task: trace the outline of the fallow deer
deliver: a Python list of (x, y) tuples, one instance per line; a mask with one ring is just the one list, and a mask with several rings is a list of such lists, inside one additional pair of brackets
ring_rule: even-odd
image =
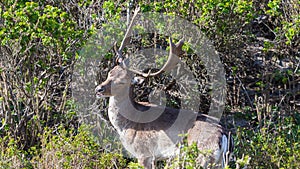
[(107, 78), (104, 82), (97, 86), (95, 90), (97, 98), (110, 97), (108, 112), (109, 119), (119, 135), (122, 143), (126, 150), (130, 152), (133, 156), (137, 158), (140, 165), (147, 169), (155, 168), (155, 161), (169, 158), (175, 155), (179, 152), (178, 143), (183, 139), (178, 135), (186, 132), (188, 144), (196, 143), (200, 151), (209, 151), (214, 152), (209, 156), (199, 155), (197, 160), (201, 166), (206, 167), (212, 163), (219, 167), (224, 166), (224, 162), (226, 154), (230, 149), (231, 141), (225, 133), (223, 129), (214, 118), (207, 115), (200, 115), (196, 112), (188, 110), (182, 110), (146, 103), (140, 103), (133, 100), (133, 84), (139, 81), (133, 78), (135, 74), (145, 77), (155, 76), (171, 69), (178, 63), (178, 56), (184, 52), (182, 50), (183, 40), (181, 40), (175, 45), (170, 37), (170, 51), (168, 60), (162, 68), (157, 73), (145, 73), (130, 69), (127, 66), (122, 55), (122, 51), (128, 40), (128, 36), (131, 32), (138, 10), (136, 10), (125, 36), (117, 53), (117, 61), (119, 65), (115, 66), (108, 74)]

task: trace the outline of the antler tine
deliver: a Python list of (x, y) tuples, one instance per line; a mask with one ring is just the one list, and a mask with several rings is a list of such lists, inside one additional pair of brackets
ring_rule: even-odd
[(127, 69), (130, 71), (136, 74), (140, 75), (144, 77), (149, 77), (156, 76), (164, 72), (170, 71), (171, 70), (178, 64), (180, 60), (178, 56), (184, 53), (182, 49), (183, 43), (184, 45), (184, 40), (182, 39), (176, 44), (173, 43), (171, 37), (169, 38), (170, 42), (170, 50), (167, 62), (164, 65), (160, 70), (154, 73), (150, 73), (150, 70), (149, 73), (145, 73), (135, 70), (131, 69)]
[(134, 14), (130, 23), (125, 34), (120, 46), (117, 52), (118, 56), (118, 57), (122, 57), (122, 51), (125, 46), (129, 44), (130, 40), (131, 39), (127, 36), (131, 36), (130, 35), (132, 31), (132, 26), (133, 26), (137, 15), (140, 10), (140, 7), (137, 7), (135, 10)]

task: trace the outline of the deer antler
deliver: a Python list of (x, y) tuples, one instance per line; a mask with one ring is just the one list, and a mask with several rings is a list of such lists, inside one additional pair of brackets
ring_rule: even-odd
[(171, 37), (169, 38), (170, 44), (170, 50), (167, 62), (164, 65), (160, 70), (154, 73), (147, 73), (141, 72), (137, 70), (130, 69), (126, 68), (130, 71), (136, 74), (140, 75), (144, 77), (149, 77), (156, 76), (164, 72), (170, 71), (172, 69), (178, 64), (180, 60), (178, 56), (184, 53), (182, 49), (182, 47), (184, 43), (183, 39), (182, 39), (176, 44), (173, 43)]
[(123, 58), (122, 51), (126, 45), (127, 46), (130, 42), (130, 38), (129, 37), (132, 31), (132, 28), (133, 26), (137, 15), (140, 10), (140, 7), (137, 7), (135, 10), (134, 14), (128, 28), (126, 32), (119, 48), (116, 52), (117, 54), (117, 60), (118, 62), (121, 58), (121, 61), (123, 61)]
[(135, 10), (134, 14), (126, 32), (120, 46), (118, 50), (116, 50), (117, 56), (117, 62), (119, 62), (122, 67), (132, 72), (142, 76), (145, 77), (157, 76), (158, 75), (162, 73), (170, 70), (174, 68), (178, 63), (180, 61), (178, 57), (180, 55), (183, 53), (182, 48), (182, 47), (184, 43), (183, 39), (182, 39), (176, 44), (173, 43), (171, 38), (169, 38), (170, 42), (170, 51), (167, 62), (164, 65), (160, 70), (154, 73), (144, 73), (137, 70), (129, 69), (124, 62), (124, 57), (123, 59), (122, 51), (126, 45), (127, 46), (130, 42), (130, 35), (132, 31), (132, 28), (135, 22), (136, 18), (137, 15), (140, 10), (140, 9), (138, 6)]

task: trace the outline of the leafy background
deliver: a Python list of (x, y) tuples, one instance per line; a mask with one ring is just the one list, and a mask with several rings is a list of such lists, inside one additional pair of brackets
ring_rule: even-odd
[[(195, 0), (191, 1), (181, 0), (152, 1), (147, 0), (135, 1), (99, 1), (87, 0), (65, 1), (59, 0), (55, 1), (47, 0), (30, 1), (20, 0), (16, 1), (4, 0), (0, 2), (0, 52), (0, 136), (0, 168), (139, 168), (134, 160), (126, 158), (122, 155), (122, 148), (114, 149), (108, 147), (121, 145), (111, 145), (113, 138), (108, 137), (112, 131), (106, 123), (98, 124), (103, 128), (97, 131), (101, 136), (100, 141), (95, 138), (90, 127), (81, 122), (78, 107), (71, 96), (71, 83), (75, 64), (81, 56), (79, 51), (86, 43), (88, 39), (112, 21), (117, 20), (126, 15), (127, 8), (133, 10), (135, 6), (140, 6), (143, 12), (161, 12), (166, 14), (179, 16), (197, 25), (213, 43), (220, 56), (226, 70), (227, 88), (226, 110), (222, 120), (226, 128), (234, 134), (236, 144), (234, 160), (230, 163), (230, 168), (240, 168), (247, 163), (249, 168), (300, 168), (300, 146), (300, 114), (299, 110), (300, 104), (300, 50), (300, 2), (296, 0), (265, 0), (261, 1), (239, 0)], [(183, 150), (182, 157), (159, 163), (159, 167), (183, 168), (192, 168), (196, 166), (193, 154), (197, 152), (195, 147), (190, 147)], [(113, 51), (112, 49), (98, 66), (101, 73), (94, 74), (101, 82), (108, 71), (113, 65)], [(196, 63), (195, 74), (205, 78), (205, 71), (200, 71), (201, 62), (187, 50), (186, 63)], [(144, 38), (141, 42), (137, 41), (142, 46), (153, 43), (151, 35)], [(100, 112), (105, 114), (106, 101), (97, 104)], [(167, 45), (162, 37), (153, 36), (162, 44)], [(209, 104), (209, 97), (205, 94), (201, 97), (206, 98), (205, 104)], [(176, 97), (170, 96), (175, 102), (168, 103), (176, 107)], [(141, 86), (136, 92), (142, 92), (145, 87)], [(159, 82), (167, 80), (155, 79)]]

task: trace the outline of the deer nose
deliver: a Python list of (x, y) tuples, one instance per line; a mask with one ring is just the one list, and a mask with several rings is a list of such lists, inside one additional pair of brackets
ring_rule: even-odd
[(101, 92), (103, 92), (105, 90), (103, 86), (97, 86), (95, 90), (96, 93)]

